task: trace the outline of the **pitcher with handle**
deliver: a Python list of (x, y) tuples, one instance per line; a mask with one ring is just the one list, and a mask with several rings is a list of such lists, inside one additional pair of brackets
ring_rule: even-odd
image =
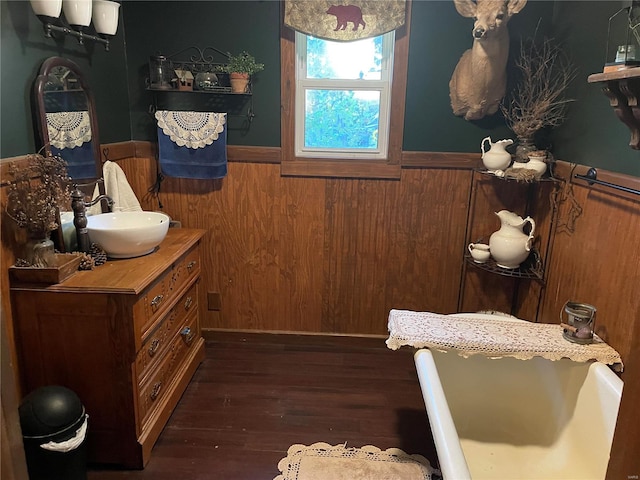
[[(481, 143), (482, 159), (484, 166), (489, 170), (505, 170), (511, 163), (512, 158), (510, 153), (506, 151), (505, 147), (514, 143), (512, 139), (504, 139), (493, 143), (490, 137), (485, 137)], [(489, 141), (489, 149), (485, 152), (485, 142)]]
[[(513, 269), (518, 268), (523, 261), (528, 257), (530, 253), (535, 230), (535, 223), (533, 219), (528, 216), (524, 219), (515, 213), (506, 210), (502, 210), (494, 213), (499, 217), (501, 224), (500, 229), (491, 235), (489, 241), (491, 255), (498, 266), (507, 269)], [(529, 234), (524, 233), (524, 227), (528, 222), (531, 227)]]

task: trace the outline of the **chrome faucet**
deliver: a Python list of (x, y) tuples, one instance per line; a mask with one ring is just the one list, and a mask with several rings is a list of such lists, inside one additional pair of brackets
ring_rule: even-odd
[(71, 193), (71, 207), (74, 213), (74, 224), (76, 231), (76, 235), (78, 247), (78, 251), (83, 252), (89, 252), (91, 248), (87, 225), (86, 209), (105, 199), (109, 210), (111, 212), (114, 202), (112, 198), (104, 194), (100, 195), (88, 202), (84, 200), (84, 193), (79, 189), (77, 184), (74, 184), (74, 188)]

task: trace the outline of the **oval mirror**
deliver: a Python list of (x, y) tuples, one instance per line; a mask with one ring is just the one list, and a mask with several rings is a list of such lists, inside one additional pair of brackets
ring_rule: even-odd
[[(34, 85), (34, 96), (40, 146), (48, 154), (59, 155), (67, 162), (69, 175), (76, 184), (92, 184), (86, 191), (91, 191), (97, 179), (102, 178), (102, 166), (100, 158), (100, 146), (95, 103), (88, 83), (77, 65), (71, 60), (60, 57), (52, 57), (44, 60)], [(98, 187), (103, 190), (102, 183)]]

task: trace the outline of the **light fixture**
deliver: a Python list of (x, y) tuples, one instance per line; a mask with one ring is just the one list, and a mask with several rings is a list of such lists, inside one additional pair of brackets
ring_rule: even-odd
[[(76, 37), (81, 45), (87, 40), (103, 44), (106, 51), (109, 51), (109, 37), (115, 35), (118, 24), (120, 3), (109, 0), (30, 0), (33, 11), (43, 23), (46, 38), (51, 38), (55, 32)], [(93, 19), (93, 31), (89, 29)], [(64, 16), (60, 15), (64, 11)]]
[(120, 4), (116, 2), (108, 0), (93, 0), (93, 7), (92, 18), (94, 27), (97, 33), (107, 35), (115, 35), (118, 27), (119, 11)]

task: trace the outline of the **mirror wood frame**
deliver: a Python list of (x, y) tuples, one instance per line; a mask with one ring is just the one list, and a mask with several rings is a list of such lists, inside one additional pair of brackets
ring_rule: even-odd
[[(72, 178), (73, 184), (77, 184), (79, 189), (90, 198), (93, 194), (96, 184), (100, 195), (105, 194), (104, 182), (102, 182), (102, 166), (97, 115), (93, 94), (87, 80), (76, 63), (66, 58), (54, 56), (45, 59), (40, 68), (33, 87), (34, 121), (37, 126), (36, 143), (39, 151), (43, 151), (47, 156), (52, 154), (50, 139), (46, 116), (47, 111), (45, 102), (46, 86), (54, 72), (61, 67), (67, 68), (72, 72), (79, 83), (79, 88), (83, 91), (86, 98), (90, 124), (93, 159), (95, 166), (95, 176), (83, 178)], [(59, 228), (51, 234), (58, 251), (65, 251), (62, 228), (60, 218), (58, 218)], [(101, 203), (103, 211), (105, 206)]]
[[(92, 150), (95, 167), (95, 176), (83, 178), (73, 178), (73, 182), (79, 184), (93, 184), (102, 177), (102, 165), (100, 149), (99, 132), (95, 103), (92, 91), (85, 77), (76, 63), (63, 57), (49, 57), (42, 64), (34, 85), (35, 114), (37, 118), (38, 142), (38, 149), (44, 149), (47, 155), (51, 154), (51, 145), (46, 116), (47, 111), (45, 102), (46, 86), (55, 70), (61, 67), (69, 69), (78, 80), (80, 89), (84, 92), (88, 109), (91, 131)], [(100, 193), (104, 193), (104, 186), (99, 182)]]

